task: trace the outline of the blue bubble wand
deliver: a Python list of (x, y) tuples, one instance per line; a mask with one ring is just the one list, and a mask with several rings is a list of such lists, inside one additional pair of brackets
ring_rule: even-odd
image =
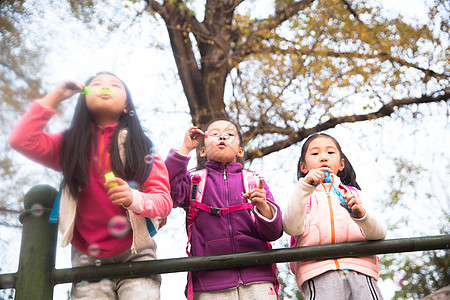
[(354, 213), (348, 206), (348, 202), (347, 204), (343, 195), (339, 189), (334, 186), (332, 182), (332, 178), (330, 172), (325, 170), (324, 173), (326, 175), (324, 179), (324, 181), (331, 184), (340, 202), (349, 213), (354, 214)]

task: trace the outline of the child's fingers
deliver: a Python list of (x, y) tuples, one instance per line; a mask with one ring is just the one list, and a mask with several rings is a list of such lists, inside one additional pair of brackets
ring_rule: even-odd
[(67, 81), (66, 83), (65, 81), (65, 88), (71, 90), (75, 91), (79, 91), (83, 90), (84, 86), (75, 82), (71, 81)]
[[(131, 188), (124, 190), (122, 185), (122, 187), (114, 187), (116, 188), (110, 190), (109, 198), (111, 199), (114, 204), (129, 206), (132, 203), (133, 199), (133, 195), (131, 189)], [(115, 189), (121, 189), (119, 190), (113, 190)]]
[(129, 199), (131, 198), (125, 197), (123, 198), (121, 198), (111, 199), (113, 204), (120, 205), (122, 205), (126, 207), (130, 206), (132, 202), (133, 201)]
[(350, 202), (354, 204), (358, 204), (357, 200), (356, 199), (355, 195), (354, 195), (350, 193), (346, 193), (345, 192), (344, 197), (346, 200), (346, 202), (350, 204)]
[(107, 192), (108, 196), (112, 199), (113, 197), (118, 198), (119, 198), (122, 196), (119, 197), (119, 194), (122, 193), (127, 192), (132, 190), (129, 188), (128, 189), (123, 187), (124, 186), (117, 186), (109, 188)]
[(259, 181), (258, 188), (260, 189), (264, 189), (264, 184), (263, 179), (260, 178)]
[(254, 196), (256, 197), (252, 197), (250, 200), (253, 205), (255, 205), (259, 203), (266, 202), (266, 198), (261, 196)]
[(254, 201), (252, 200), (256, 198), (264, 199), (265, 202), (266, 196), (266, 191), (263, 189), (256, 188), (246, 193), (241, 196), (246, 199), (250, 199), (250, 201)]
[(116, 177), (105, 181), (105, 185), (108, 189), (107, 193), (109, 197), (110, 196), (117, 193), (123, 193), (121, 192), (127, 193), (132, 190), (131, 189), (127, 182), (120, 178)]
[(310, 177), (310, 184), (317, 186), (319, 184), (324, 180), (323, 172), (311, 172)]
[(118, 177), (114, 177), (114, 178), (109, 179), (105, 181), (105, 184), (110, 187), (112, 187), (109, 185), (116, 186), (128, 186), (128, 183), (122, 179)]
[(365, 210), (361, 204), (357, 201), (355, 196), (353, 195), (347, 199), (346, 200), (346, 201), (350, 210), (356, 214), (352, 215), (357, 218), (363, 217), (365, 214)]
[(192, 127), (190, 127), (189, 131), (188, 129), (188, 134), (189, 136), (192, 140), (197, 139), (200, 137), (205, 135), (205, 132), (204, 132), (200, 129), (194, 126)]
[(365, 216), (366, 212), (366, 211), (361, 205), (357, 204), (356, 204), (352, 206), (351, 209), (353, 212), (352, 217), (357, 218), (361, 218)]
[(248, 197), (247, 198), (251, 200), (253, 203), (254, 199), (261, 199), (265, 201), (266, 199), (266, 191), (262, 189), (254, 189), (248, 193)]

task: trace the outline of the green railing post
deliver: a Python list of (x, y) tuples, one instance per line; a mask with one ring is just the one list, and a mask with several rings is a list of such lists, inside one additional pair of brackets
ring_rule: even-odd
[(55, 199), (57, 192), (54, 188), (48, 185), (36, 185), (27, 192), (24, 199), (24, 204), (25, 210), (20, 216), (20, 220), (23, 225), (21, 246), (18, 269), (15, 286), (16, 290), (15, 297), (16, 300), (40, 299), (41, 300), (53, 298), (53, 290), (54, 284), (52, 280), (52, 276), (55, 265), (57, 236), (57, 224), (53, 224), (48, 222), (49, 215)]

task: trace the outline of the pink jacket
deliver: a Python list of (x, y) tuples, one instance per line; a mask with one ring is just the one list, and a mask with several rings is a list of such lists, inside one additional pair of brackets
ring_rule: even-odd
[[(370, 240), (384, 239), (386, 235), (386, 228), (373, 217), (368, 211), (362, 219), (353, 219), (341, 205), (331, 187), (320, 185), (316, 187), (308, 184), (300, 179), (296, 187), (286, 210), (283, 214), (283, 224), (285, 232), (294, 237), (295, 241), (294, 247), (320, 245)], [(372, 277), (378, 280), (378, 264), (376, 256), (345, 258), (306, 262), (300, 261), (291, 263), (291, 269), (295, 273), (297, 284), (300, 289), (305, 281), (331, 270), (341, 270), (346, 269), (353, 270)], [(334, 186), (339, 186), (340, 180), (337, 176), (333, 176)], [(357, 190), (350, 190), (360, 203), (359, 195)]]
[[(158, 221), (168, 216), (172, 208), (172, 202), (169, 189), (168, 173), (164, 163), (160, 156), (156, 154), (152, 170), (141, 188), (142, 192), (132, 189), (133, 199), (132, 204), (126, 208), (130, 221), (133, 233), (130, 243), (133, 252), (153, 241), (147, 231), (145, 217), (151, 218), (158, 229)], [(9, 140), (10, 146), (30, 159), (48, 167), (60, 172), (60, 149), (62, 133), (44, 133), (43, 129), (55, 112), (52, 108), (42, 106), (38, 101), (34, 101), (29, 109), (14, 128), (10, 135)], [(81, 213), (98, 215), (98, 211), (81, 212), (77, 207), (79, 201), (89, 201), (89, 199), (73, 199), (65, 188), (62, 193), (59, 223), (61, 231), (63, 235), (62, 246), (66, 246), (72, 241), (75, 227), (75, 222), (77, 214)], [(119, 133), (119, 140), (124, 140), (126, 136), (126, 129)], [(104, 177), (100, 178), (90, 178), (91, 181), (104, 181)], [(120, 149), (122, 160), (124, 150)], [(91, 169), (98, 166), (91, 165)], [(110, 257), (106, 253), (104, 257)], [(124, 144), (119, 141), (119, 145)]]

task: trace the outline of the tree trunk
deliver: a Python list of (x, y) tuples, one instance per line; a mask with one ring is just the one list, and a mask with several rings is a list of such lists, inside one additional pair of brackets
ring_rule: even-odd
[[(189, 10), (183, 7), (181, 2), (173, 4), (165, 3), (163, 7), (153, 2), (149, 3), (155, 11), (159, 13), (165, 21), (168, 32), (173, 53), (181, 81), (189, 106), (193, 124), (202, 127), (211, 120), (228, 117), (223, 99), (226, 79), (230, 70), (228, 63), (228, 53), (231, 41), (231, 22), (234, 11), (233, 1), (209, 0), (205, 7), (205, 18), (203, 22), (199, 22), (191, 15)], [(193, 49), (193, 41), (197, 44), (201, 59), (195, 57)]]

